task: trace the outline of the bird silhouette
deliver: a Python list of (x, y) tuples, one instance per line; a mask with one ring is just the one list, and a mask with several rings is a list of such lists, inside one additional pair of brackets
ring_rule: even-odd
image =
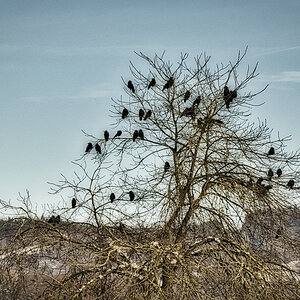
[(155, 86), (156, 82), (155, 78), (152, 78), (152, 79), (149, 84), (148, 87), (149, 90), (150, 88)]
[(128, 109), (124, 108), (122, 112), (122, 119), (125, 119), (128, 115), (129, 113)]
[(152, 111), (150, 110), (148, 110), (144, 118), (144, 120), (146, 120), (151, 117), (152, 113)]
[(163, 89), (163, 90), (168, 89), (174, 84), (174, 80), (173, 77), (171, 77), (164, 86)]
[(225, 85), (223, 94), (223, 98), (226, 102), (226, 100), (228, 96), (230, 91), (229, 90), (228, 86), (226, 86)]
[(55, 219), (55, 216), (53, 215), (49, 218), (48, 223), (53, 224)]
[(186, 102), (189, 98), (191, 94), (190, 91), (186, 91), (184, 97), (184, 102)]
[(114, 138), (118, 137), (122, 135), (122, 131), (120, 130), (118, 130), (114, 137), (112, 138)]
[(194, 100), (193, 105), (194, 106), (198, 105), (197, 106), (199, 105), (201, 100), (201, 96), (199, 96)]
[(104, 136), (106, 143), (109, 139), (109, 133), (106, 129), (104, 132)]
[(95, 149), (98, 154), (101, 154), (101, 148), (99, 144), (97, 142), (95, 145)]
[(271, 180), (271, 179), (274, 175), (274, 174), (271, 168), (268, 170), (267, 176), (268, 175), (269, 180)]
[(194, 107), (188, 107), (190, 108), (185, 108), (183, 112), (181, 113), (180, 117), (186, 116), (195, 117), (195, 114)]
[(76, 199), (74, 198), (72, 198), (72, 208), (75, 208), (76, 206)]
[(85, 151), (86, 153), (90, 152), (93, 148), (93, 147), (92, 143), (89, 142), (87, 146)]
[(139, 131), (139, 136), (143, 141), (144, 139), (144, 134), (141, 128)]
[(116, 198), (114, 193), (111, 193), (110, 198), (110, 202), (113, 203), (115, 199)]
[(49, 218), (48, 223), (52, 224), (56, 225), (54, 224), (59, 224), (60, 222), (60, 216), (58, 215), (55, 217), (53, 214), (50, 219)]
[(164, 167), (164, 172), (165, 172), (169, 171), (170, 167), (170, 166), (169, 162), (165, 162)]
[(132, 192), (134, 191), (130, 191), (129, 193), (130, 201), (133, 201), (135, 197), (134, 193)]
[(279, 168), (276, 173), (277, 173), (277, 174), (279, 178), (282, 174), (282, 170)]
[(135, 89), (131, 80), (129, 80), (127, 86), (133, 93), (135, 93)]
[(141, 122), (145, 113), (143, 109), (140, 109), (139, 112), (139, 119)]
[(274, 155), (275, 154), (275, 150), (274, 147), (271, 147), (268, 152), (268, 155)]
[(295, 181), (294, 183), (294, 179), (293, 181), (292, 179), (288, 181), (287, 185), (291, 190), (293, 188)]
[(139, 131), (137, 130), (135, 130), (133, 134), (133, 143), (139, 136)]
[(226, 108), (229, 109), (230, 104), (233, 100), (233, 99), (237, 97), (237, 92), (236, 90), (232, 91), (231, 92), (227, 86), (224, 87), (223, 99), (225, 100)]

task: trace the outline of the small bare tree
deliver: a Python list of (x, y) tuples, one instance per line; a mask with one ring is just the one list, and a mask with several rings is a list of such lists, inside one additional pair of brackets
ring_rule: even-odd
[[(58, 250), (58, 258), (65, 270), (59, 274), (45, 275), (52, 278), (41, 296), (49, 299), (190, 299), (295, 299), (300, 296), (299, 287), (299, 274), (287, 265), (278, 252), (270, 251), (272, 247), (291, 249), (295, 260), (299, 259), (299, 240), (285, 230), (289, 215), (298, 214), (298, 210), (290, 208), (296, 203), (299, 191), (297, 184), (300, 160), (299, 152), (287, 153), (284, 147), (289, 138), (273, 137), (266, 122), (250, 123), (249, 119), (253, 105), (253, 98), (265, 89), (253, 94), (246, 90), (247, 83), (257, 76), (257, 64), (251, 71), (249, 67), (243, 79), (238, 78), (238, 69), (247, 52), (238, 54), (236, 62), (218, 66), (212, 71), (209, 66), (210, 57), (205, 56), (196, 57), (191, 68), (187, 62), (189, 55), (183, 54), (176, 66), (166, 61), (163, 55), (151, 58), (141, 53), (136, 55), (149, 65), (149, 71), (142, 72), (134, 64), (130, 64), (132, 79), (124, 82), (128, 100), (113, 100), (112, 111), (114, 123), (101, 137), (86, 134), (90, 141), (83, 156), (74, 163), (78, 168), (73, 179), (63, 176), (62, 181), (53, 185), (53, 193), (65, 193), (74, 200), (59, 211), (63, 220), (80, 219), (85, 221), (75, 223), (65, 222), (57, 224), (55, 216), (48, 220), (41, 220), (27, 208), (23, 224), (27, 222), (26, 230), (17, 230), (16, 239), (26, 241), (26, 247), (37, 247), (41, 257), (53, 244)], [(14, 244), (6, 249), (16, 248)]]

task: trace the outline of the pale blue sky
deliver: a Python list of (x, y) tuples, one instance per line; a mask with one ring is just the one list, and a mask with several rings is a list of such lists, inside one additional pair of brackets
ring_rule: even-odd
[(255, 90), (269, 82), (269, 88), (257, 99), (267, 103), (255, 111), (258, 117), (267, 119), (276, 132), (280, 130), (283, 135), (292, 134), (293, 140), (289, 145), (289, 150), (300, 147), (299, 119), (300, 111), (300, 0), (208, 1), (88, 1), (0, 0), (0, 183), (0, 198), (14, 200), (27, 189), (32, 193), (32, 201), (39, 203), (56, 203), (60, 197), (48, 195), (49, 187), (46, 181), (57, 182), (61, 173), (71, 174), (75, 167), (69, 162), (77, 159), (84, 150), (87, 141), (80, 129), (98, 135), (113, 122), (108, 118), (111, 98), (128, 97), (123, 90), (121, 77), (129, 78), (129, 60), (140, 63), (132, 51), (142, 51), (149, 55), (166, 50), (166, 57), (176, 62), (181, 52), (188, 52), (192, 56), (205, 52), (212, 57), (212, 69), (217, 62), (227, 62), (248, 45), (249, 49), (245, 62), (252, 65), (258, 60), (260, 76), (250, 85)]

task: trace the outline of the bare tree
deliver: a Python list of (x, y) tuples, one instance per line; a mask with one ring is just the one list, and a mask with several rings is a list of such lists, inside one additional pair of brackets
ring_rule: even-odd
[[(257, 65), (252, 69), (248, 68), (243, 79), (238, 78), (238, 69), (247, 51), (238, 54), (235, 63), (217, 65), (213, 71), (209, 66), (210, 57), (205, 56), (195, 57), (192, 68), (188, 63), (188, 54), (182, 55), (178, 63), (174, 65), (167, 61), (163, 55), (151, 58), (141, 53), (136, 54), (150, 67), (147, 75), (131, 63), (130, 68), (132, 76), (128, 82), (124, 80), (124, 88), (129, 100), (113, 100), (112, 111), (114, 122), (109, 130), (105, 130), (105, 138), (85, 134), (90, 140), (87, 150), (75, 164), (78, 168), (73, 179), (63, 176), (62, 181), (53, 185), (53, 193), (67, 194), (70, 199), (75, 199), (75, 206), (71, 202), (59, 211), (64, 220), (82, 218), (84, 223), (49, 222), (40, 219), (26, 208), (26, 220), (31, 219), (29, 229), (16, 231), (16, 239), (27, 240), (27, 247), (34, 245), (45, 250), (50, 245), (59, 245), (60, 260), (65, 269), (57, 276), (53, 275), (42, 297), (57, 299), (71, 298), (78, 299), (293, 299), (300, 297), (299, 286), (299, 273), (280, 258), (280, 252), (269, 251), (268, 245), (274, 245), (280, 240), (286, 249), (293, 249), (294, 260), (299, 260), (299, 240), (285, 230), (288, 215), (296, 211), (291, 209), (298, 197), (299, 152), (286, 153), (285, 146), (289, 138), (274, 137), (266, 122), (253, 123), (249, 121), (254, 97), (264, 90), (253, 93), (247, 91), (247, 83), (257, 76)], [(33, 234), (38, 235), (38, 242), (28, 238)], [(252, 233), (260, 243), (259, 248), (251, 237)], [(97, 145), (97, 151), (93, 151), (93, 145)]]

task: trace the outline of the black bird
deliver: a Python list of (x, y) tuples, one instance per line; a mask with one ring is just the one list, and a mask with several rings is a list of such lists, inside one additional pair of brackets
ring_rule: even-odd
[(143, 109), (140, 109), (139, 112), (139, 119), (141, 122), (145, 113)]
[(106, 143), (109, 139), (109, 133), (106, 129), (104, 132), (104, 136)]
[(193, 105), (194, 106), (198, 105), (197, 106), (199, 105), (201, 100), (201, 96), (199, 96), (194, 100)]
[(132, 81), (129, 80), (127, 85), (130, 90), (134, 93), (135, 93), (135, 91)]
[(144, 120), (146, 120), (151, 117), (152, 113), (152, 111), (150, 110), (148, 110), (144, 118)]
[(181, 113), (180, 117), (186, 116), (195, 117), (194, 107), (188, 107), (190, 108), (185, 108), (183, 112)]
[(164, 167), (164, 172), (165, 172), (169, 171), (170, 167), (170, 166), (169, 162), (165, 162)]
[(287, 186), (292, 189), (294, 185), (295, 181), (294, 183), (294, 179), (293, 181), (292, 179), (288, 181)]
[(55, 217), (53, 214), (50, 219), (49, 218), (48, 223), (53, 224), (59, 224), (60, 222), (60, 216), (58, 215)]
[(124, 108), (122, 112), (122, 119), (125, 119), (128, 115), (129, 113), (128, 109)]
[(74, 198), (72, 198), (72, 208), (75, 208), (76, 206), (76, 199)]
[(118, 130), (114, 137), (112, 138), (114, 138), (118, 137), (122, 135), (122, 131), (120, 130)]
[(168, 89), (174, 84), (174, 80), (173, 77), (171, 77), (164, 86), (163, 89), (163, 90)]
[(184, 102), (186, 102), (189, 98), (191, 94), (190, 91), (186, 91), (184, 97)]
[(139, 131), (137, 130), (135, 130), (133, 134), (133, 143), (139, 136)]
[(88, 144), (85, 151), (87, 153), (91, 151), (93, 147), (92, 143), (88, 143)]
[(131, 191), (129, 193), (130, 201), (133, 201), (135, 197), (134, 193)]
[(55, 216), (53, 215), (49, 218), (48, 223), (53, 224), (55, 219)]
[(279, 178), (282, 174), (282, 170), (279, 168), (276, 173), (277, 173), (277, 174)]
[(144, 134), (142, 130), (140, 129), (138, 133), (140, 138), (143, 140), (144, 140)]
[(271, 179), (274, 175), (274, 174), (271, 168), (268, 170), (267, 176), (268, 175), (269, 180), (271, 180)]
[(271, 147), (268, 152), (268, 155), (274, 155), (275, 154), (275, 150), (274, 147)]
[(156, 82), (155, 78), (152, 78), (152, 79), (149, 84), (148, 87), (149, 90), (150, 88), (155, 86)]
[(226, 100), (228, 97), (230, 92), (228, 86), (225, 86), (224, 89), (223, 98), (226, 102)]
[(115, 199), (116, 198), (114, 193), (111, 193), (110, 198), (110, 202), (113, 203)]
[(97, 142), (95, 145), (95, 149), (98, 154), (101, 154), (101, 148), (99, 144)]

